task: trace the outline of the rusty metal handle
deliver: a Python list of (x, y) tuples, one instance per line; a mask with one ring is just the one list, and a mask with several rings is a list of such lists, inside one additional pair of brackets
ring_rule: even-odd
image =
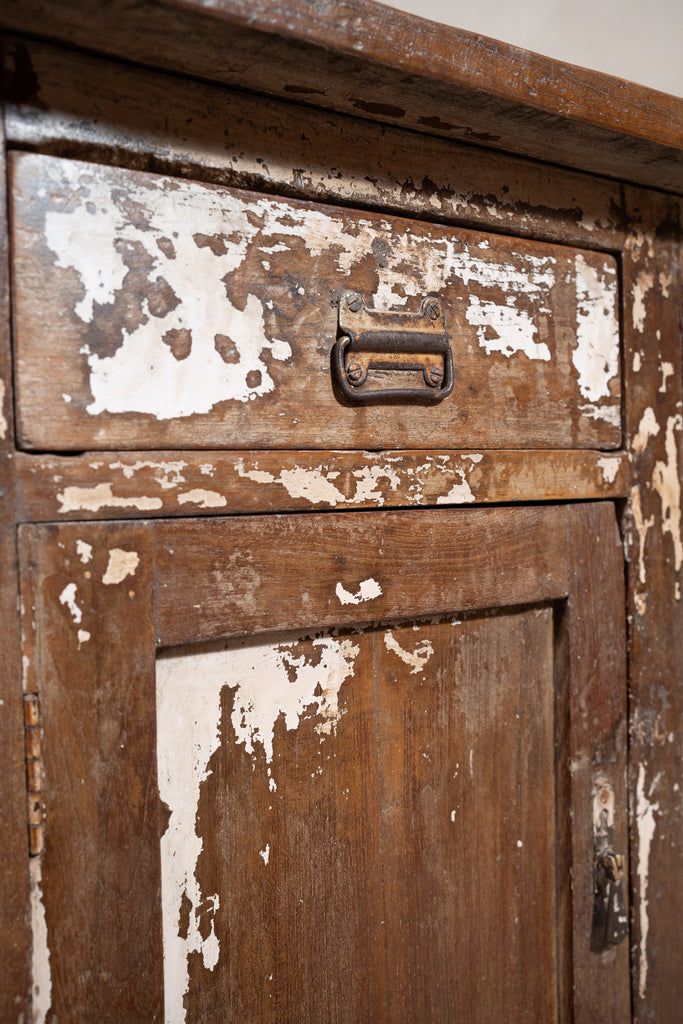
[[(385, 312), (367, 309), (357, 292), (343, 292), (339, 304), (339, 336), (333, 351), (332, 366), (336, 383), (344, 395), (354, 403), (388, 399), (421, 402), (438, 402), (451, 393), (454, 379), (452, 356), (446, 332), (443, 308), (438, 299), (430, 297), (424, 298), (417, 313)], [(422, 373), (425, 388), (376, 389), (365, 387), (369, 369), (399, 371), (416, 370)]]

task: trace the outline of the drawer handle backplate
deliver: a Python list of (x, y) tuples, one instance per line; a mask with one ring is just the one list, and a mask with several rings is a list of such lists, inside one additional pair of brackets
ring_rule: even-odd
[[(440, 300), (429, 296), (423, 299), (417, 313), (368, 310), (357, 292), (342, 292), (339, 304), (339, 336), (333, 351), (332, 366), (336, 383), (344, 395), (354, 403), (382, 399), (396, 399), (424, 402), (438, 402), (451, 393), (453, 385), (453, 362), (447, 335), (444, 310)], [(425, 387), (376, 389), (365, 387), (370, 369), (385, 371), (421, 371)]]

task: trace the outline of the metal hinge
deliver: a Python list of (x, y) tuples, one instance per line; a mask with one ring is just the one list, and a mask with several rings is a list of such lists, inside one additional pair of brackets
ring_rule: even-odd
[(37, 856), (42, 852), (44, 840), (44, 810), (41, 747), (41, 738), (39, 700), (37, 693), (24, 694), (24, 717), (27, 784), (29, 842), (29, 856)]

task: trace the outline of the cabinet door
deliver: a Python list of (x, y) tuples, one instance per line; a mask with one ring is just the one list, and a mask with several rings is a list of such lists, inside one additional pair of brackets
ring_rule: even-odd
[(27, 689), (40, 692), (44, 812), (42, 852), (33, 857), (34, 1007), (37, 1020), (307, 1022), (444, 1022), (629, 1020), (628, 942), (617, 943), (618, 883), (605, 877), (604, 860), (626, 851), (624, 634), (621, 552), (611, 505), (274, 516), (147, 523), (32, 526), (22, 528)]

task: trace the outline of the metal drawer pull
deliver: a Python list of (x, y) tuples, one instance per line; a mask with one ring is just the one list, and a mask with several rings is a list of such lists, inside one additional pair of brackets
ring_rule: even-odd
[[(444, 310), (440, 301), (433, 297), (425, 297), (416, 313), (378, 311), (367, 309), (361, 296), (354, 292), (342, 292), (339, 304), (339, 336), (333, 350), (332, 363), (335, 380), (342, 393), (354, 403), (382, 399), (395, 399), (436, 402), (450, 394), (453, 386), (453, 361), (446, 331)], [(373, 389), (365, 387), (370, 369), (401, 371), (420, 370), (426, 387)]]

